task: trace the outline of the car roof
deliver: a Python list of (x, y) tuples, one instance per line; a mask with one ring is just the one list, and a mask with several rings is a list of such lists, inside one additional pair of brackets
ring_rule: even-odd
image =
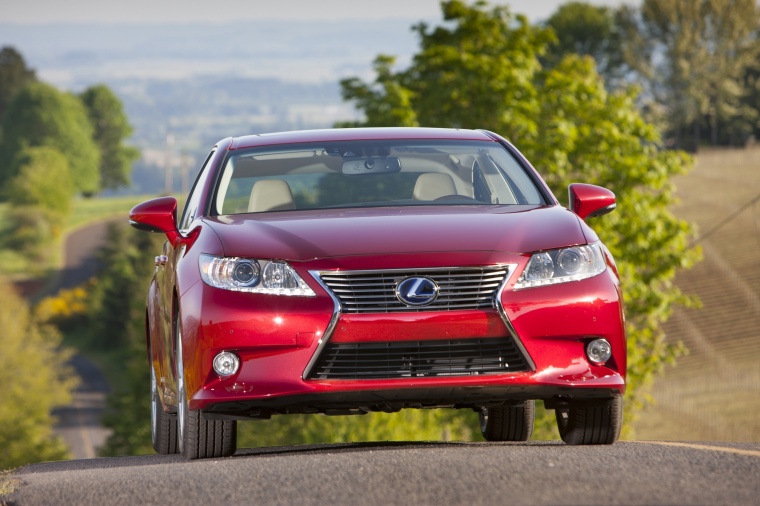
[(337, 141), (372, 140), (394, 140), (407, 139), (430, 140), (463, 140), (486, 141), (494, 142), (496, 140), (484, 131), (461, 129), (427, 128), (409, 128), (391, 127), (389, 128), (353, 128), (294, 131), (253, 135), (238, 137), (233, 139), (229, 149), (242, 149), (260, 146), (314, 142)]

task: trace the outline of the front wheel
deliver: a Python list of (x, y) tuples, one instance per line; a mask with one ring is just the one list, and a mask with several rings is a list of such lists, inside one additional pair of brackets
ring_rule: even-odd
[(587, 445), (612, 444), (618, 439), (622, 423), (622, 396), (618, 395), (610, 399), (593, 403), (573, 405), (565, 408), (556, 409), (555, 413), (560, 436), (565, 443), (571, 445)]
[(155, 371), (153, 364), (150, 367), (151, 379), (151, 430), (152, 444), (155, 451), (159, 454), (174, 454), (178, 453), (177, 423), (177, 418), (168, 413), (164, 412), (162, 404), (159, 396)]
[(209, 420), (199, 411), (190, 410), (188, 402), (184, 379), (184, 367), (180, 325), (178, 317), (175, 326), (177, 340), (176, 349), (177, 382), (178, 396), (178, 435), (179, 451), (188, 460), (207, 458), (215, 458), (231, 456), (236, 451), (236, 421), (220, 420)]
[(484, 407), (480, 409), (480, 425), (483, 436), (487, 441), (526, 441), (530, 439), (533, 429), (535, 413), (535, 404), (533, 400), (528, 400), (515, 405), (499, 407)]

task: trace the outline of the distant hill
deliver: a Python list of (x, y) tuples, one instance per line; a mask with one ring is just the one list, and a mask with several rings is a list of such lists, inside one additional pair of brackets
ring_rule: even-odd
[[(214, 143), (226, 137), (278, 131), (331, 127), (337, 121), (355, 118), (356, 114), (352, 106), (341, 101), (338, 82), (312, 83), (286, 82), (278, 79), (212, 76), (199, 76), (191, 79), (134, 79), (116, 81), (112, 86), (124, 103), (126, 113), (135, 129), (131, 142), (141, 149), (143, 156), (136, 164), (133, 171), (133, 193), (150, 193), (165, 188), (164, 168), (168, 162), (175, 166), (175, 190), (187, 189)], [(183, 179), (183, 171), (189, 171)]]
[(407, 60), (416, 48), (416, 38), (409, 28), (420, 20), (410, 19), (344, 21), (291, 21), (275, 20), (215, 23), (210, 16), (209, 23), (181, 24), (79, 24), (21, 25), (0, 23), (0, 45), (14, 45), (42, 79), (65, 88), (79, 89), (95, 82), (111, 83), (130, 78), (163, 79), (189, 78), (200, 75), (271, 78), (292, 82), (337, 82), (340, 77), (366, 73), (377, 53), (391, 54)]

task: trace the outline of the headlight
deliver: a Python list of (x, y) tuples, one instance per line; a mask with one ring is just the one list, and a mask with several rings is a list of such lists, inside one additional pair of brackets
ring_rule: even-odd
[(590, 245), (577, 246), (537, 253), (534, 253), (514, 287), (516, 289), (520, 289), (574, 281), (590, 278), (603, 272), (606, 268), (604, 257), (599, 244), (595, 243)]
[(219, 257), (202, 253), (199, 257), (199, 264), (201, 276), (205, 283), (216, 288), (252, 293), (294, 296), (316, 296), (314, 292), (287, 263), (278, 261), (267, 261), (236, 257)]

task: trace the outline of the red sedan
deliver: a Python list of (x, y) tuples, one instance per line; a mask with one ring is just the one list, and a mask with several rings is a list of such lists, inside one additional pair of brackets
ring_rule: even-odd
[(567, 444), (611, 444), (619, 437), (626, 368), (626, 344), (619, 278), (611, 254), (584, 220), (615, 209), (614, 193), (585, 183), (569, 186), (569, 209), (562, 207), (535, 170), (513, 145), (491, 131), (387, 128), (322, 130), (247, 136), (221, 140), (210, 153), (178, 218), (176, 199), (167, 196), (138, 205), (130, 212), (130, 222), (139, 229), (164, 233), (167, 238), (147, 294), (146, 337), (151, 374), (153, 445), (158, 453), (181, 453), (189, 459), (232, 455), (236, 448), (236, 421), (297, 413), (350, 414), (418, 408), (470, 409), (479, 414), (483, 435), (489, 441), (523, 441), (531, 437), (536, 398), (555, 411), (560, 434)]

